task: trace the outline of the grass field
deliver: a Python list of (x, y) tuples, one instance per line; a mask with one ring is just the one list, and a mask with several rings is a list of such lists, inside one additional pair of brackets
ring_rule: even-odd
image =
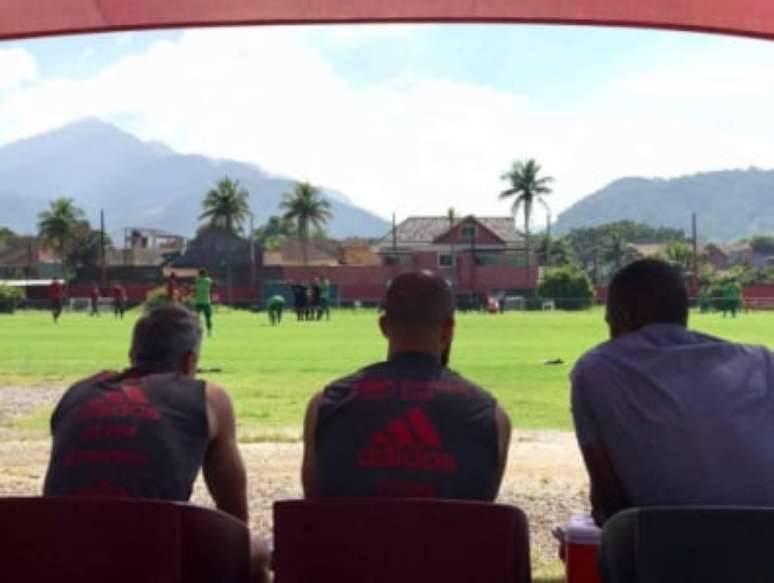
[[(202, 376), (225, 387), (234, 398), (243, 441), (297, 439), (304, 408), (310, 395), (333, 379), (384, 356), (386, 344), (377, 331), (375, 311), (335, 312), (332, 321), (300, 323), (289, 317), (280, 328), (270, 328), (263, 314), (221, 310), (215, 317), (215, 336), (205, 339), (200, 367), (223, 370)], [(452, 353), (452, 367), (492, 391), (509, 412), (518, 428), (570, 429), (567, 376), (577, 358), (587, 349), (607, 337), (601, 309), (578, 313), (508, 313), (504, 315), (464, 314), (458, 315), (457, 338)], [(138, 313), (136, 309), (122, 322), (109, 317), (91, 318), (82, 314), (65, 314), (57, 327), (44, 312), (25, 312), (0, 317), (0, 385), (63, 385), (104, 368), (125, 367), (131, 328)], [(692, 315), (692, 327), (712, 334), (744, 342), (774, 345), (774, 313), (751, 313), (732, 321), (717, 314)], [(22, 423), (32, 427), (44, 427), (49, 413), (43, 409)], [(545, 366), (542, 360), (562, 358), (562, 365)]]

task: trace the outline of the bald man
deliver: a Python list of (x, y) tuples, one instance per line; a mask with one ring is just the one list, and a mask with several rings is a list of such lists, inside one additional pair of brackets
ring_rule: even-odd
[(430, 497), (492, 501), (496, 498), (505, 468), (511, 431), (509, 418), (489, 393), (446, 367), (454, 334), (454, 298), (447, 282), (432, 273), (422, 271), (405, 273), (395, 278), (386, 291), (379, 327), (388, 341), (388, 360), (371, 365), (332, 383), (310, 400), (305, 418), (302, 481), (306, 497)]

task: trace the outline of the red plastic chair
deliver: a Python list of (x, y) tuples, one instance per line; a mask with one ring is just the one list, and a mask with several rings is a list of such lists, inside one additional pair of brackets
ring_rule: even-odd
[(515, 507), (488, 503), (420, 499), (324, 499), (297, 501), (281, 501), (274, 504), (274, 557), (275, 583), (375, 583), (380, 582), (423, 583), (530, 583), (529, 526), (523, 512)]
[(39, 498), (0, 498), (0, 580), (17, 583), (226, 583), (247, 581), (249, 569), (249, 533), (247, 527), (237, 520), (220, 512), (187, 504), (133, 499), (43, 497)]

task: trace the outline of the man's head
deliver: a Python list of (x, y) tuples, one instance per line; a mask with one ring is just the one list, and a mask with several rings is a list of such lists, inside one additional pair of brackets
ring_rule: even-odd
[(688, 319), (688, 300), (686, 287), (679, 273), (666, 262), (653, 259), (644, 259), (632, 263), (616, 273), (609, 287), (608, 294), (606, 319), (610, 329), (610, 335), (614, 338), (623, 334), (636, 331), (650, 324), (673, 324), (686, 327)]
[(454, 297), (448, 284), (441, 278), (428, 271), (412, 271), (400, 275), (393, 279), (387, 290), (383, 305), (384, 313), (380, 320), (380, 328), (389, 341), (389, 354), (401, 352), (417, 352), (428, 353), (438, 357), (443, 363), (447, 362), (454, 331)]
[(198, 273), (199, 277), (206, 277), (207, 273), (206, 269), (202, 268), (203, 269), (199, 269)]
[(196, 371), (201, 342), (202, 332), (196, 317), (186, 308), (177, 304), (166, 304), (151, 311), (138, 320), (135, 326), (130, 353), (130, 360), (133, 366), (147, 369), (158, 372), (177, 372), (193, 377)]
[(169, 276), (169, 279), (172, 280), (176, 279), (176, 275), (173, 271)]

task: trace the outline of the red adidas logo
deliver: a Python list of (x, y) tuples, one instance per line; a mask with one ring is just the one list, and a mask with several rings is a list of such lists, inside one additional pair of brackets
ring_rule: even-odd
[(443, 451), (443, 443), (433, 423), (421, 408), (415, 406), (403, 416), (389, 422), (385, 428), (372, 434), (368, 445), (358, 452), (358, 463), (360, 467), (366, 469), (387, 468), (430, 471), (448, 473), (457, 471), (457, 463), (455, 457)]

